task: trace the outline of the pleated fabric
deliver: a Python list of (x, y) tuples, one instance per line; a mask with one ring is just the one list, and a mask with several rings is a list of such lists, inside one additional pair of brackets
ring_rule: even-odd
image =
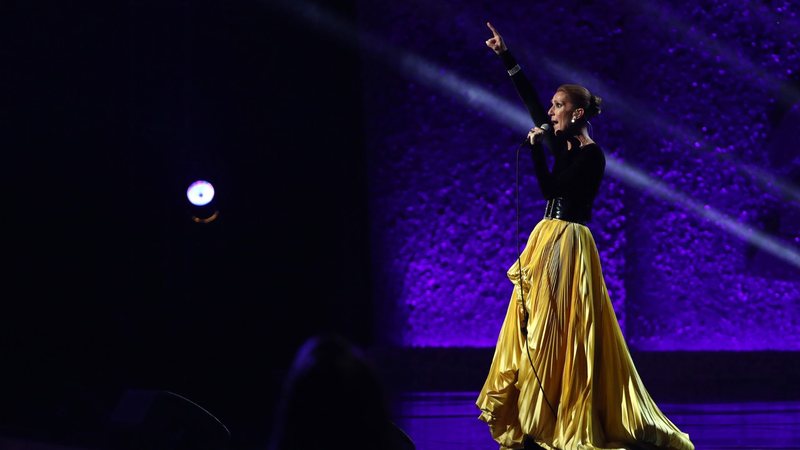
[[(682, 450), (695, 449), (688, 435), (680, 431), (661, 411), (645, 388), (635, 368), (608, 295), (595, 242), (589, 228), (580, 224), (554, 219), (543, 219), (532, 231), (519, 262), (515, 261), (506, 273), (515, 286), (498, 339), (490, 370), (476, 403), (481, 412), (479, 419), (488, 423), (492, 437), (500, 444), (500, 449), (522, 449), (526, 435), (546, 449), (576, 450), (656, 448)], [(525, 325), (517, 307), (521, 297), (530, 316)], [(524, 324), (527, 330), (525, 335), (520, 331)]]

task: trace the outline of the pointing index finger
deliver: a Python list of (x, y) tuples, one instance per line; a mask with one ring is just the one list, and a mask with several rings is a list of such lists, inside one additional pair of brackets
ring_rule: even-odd
[(494, 36), (495, 37), (499, 37), (499, 34), (496, 29), (492, 26), (490, 22), (487, 22), (487, 25), (488, 27), (492, 32)]

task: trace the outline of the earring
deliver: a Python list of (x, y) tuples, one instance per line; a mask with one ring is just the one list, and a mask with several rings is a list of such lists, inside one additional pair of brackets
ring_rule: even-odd
[(571, 123), (575, 123), (576, 121), (576, 117), (573, 116), (571, 120)]

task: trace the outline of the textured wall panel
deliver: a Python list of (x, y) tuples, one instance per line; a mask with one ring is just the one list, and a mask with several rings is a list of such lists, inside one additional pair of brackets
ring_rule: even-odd
[[(414, 70), (418, 66), (384, 44), (435, 64), (435, 73), (443, 79), (454, 74), (516, 107), (522, 107), (500, 62), (483, 43), (490, 35), (484, 23), (489, 19), (499, 28), (545, 102), (560, 83), (578, 81), (605, 99), (605, 112), (593, 122), (593, 136), (611, 159), (628, 164), (694, 202), (775, 237), (794, 253), (800, 248), (800, 201), (777, 188), (778, 181), (800, 182), (800, 149), (792, 131), (798, 115), (798, 19), (795, 10), (778, 1), (770, 6), (708, 1), (674, 11), (654, 2), (432, 2), (361, 2), (361, 28), (373, 35), (364, 59), (365, 105), (370, 174), (373, 255), (377, 277), (375, 293), (385, 312), (381, 325), (391, 341), (408, 346), (493, 346), (512, 290), (504, 273), (515, 260), (515, 151), (529, 127), (510, 122), (465, 97), (446, 90)], [(684, 204), (664, 198), (607, 172), (590, 226), (600, 249), (605, 279), (628, 342), (638, 350), (689, 350), (800, 349), (800, 270), (698, 215)], [(545, 205), (532, 174), (530, 157), (521, 155), (521, 243), (541, 216)], [(751, 175), (755, 167), (771, 175), (771, 185)], [(387, 49), (381, 58), (374, 58), (378, 47)]]

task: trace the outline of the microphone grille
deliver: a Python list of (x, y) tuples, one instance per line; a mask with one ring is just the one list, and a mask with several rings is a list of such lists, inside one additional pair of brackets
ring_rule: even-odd
[(545, 131), (548, 131), (550, 128), (550, 124), (548, 123), (543, 123), (538, 127)]

